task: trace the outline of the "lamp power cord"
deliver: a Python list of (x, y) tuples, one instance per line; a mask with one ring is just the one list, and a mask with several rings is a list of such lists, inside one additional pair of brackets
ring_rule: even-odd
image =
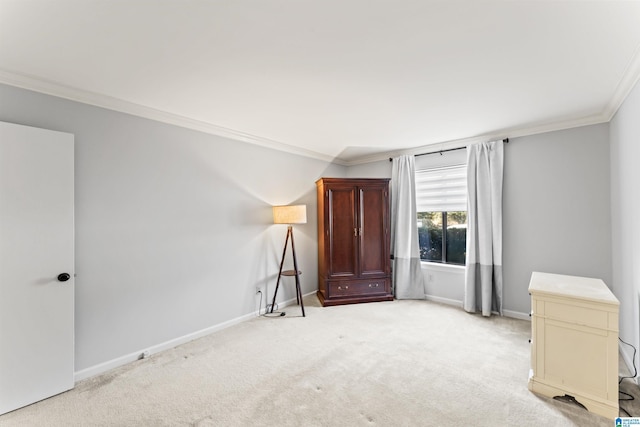
[[(620, 342), (632, 348), (633, 350), (633, 355), (632, 359), (634, 371), (633, 375), (629, 376), (624, 376), (620, 377), (619, 382), (619, 386), (624, 379), (632, 379), (636, 378), (638, 372), (635, 361), (637, 352), (636, 348), (632, 345), (619, 338)], [(624, 412), (628, 417), (633, 417), (627, 410), (622, 407), (621, 402), (626, 401), (630, 401), (635, 400), (634, 396), (628, 393), (619, 390), (619, 407), (620, 411)]]

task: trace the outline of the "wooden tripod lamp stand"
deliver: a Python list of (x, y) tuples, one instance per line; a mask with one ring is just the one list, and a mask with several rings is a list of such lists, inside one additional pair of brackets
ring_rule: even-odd
[[(274, 294), (270, 312), (273, 313), (274, 308), (281, 277), (284, 276), (295, 276), (296, 288), (296, 298), (301, 307), (303, 317), (305, 317), (304, 305), (303, 304), (299, 277), (302, 272), (298, 270), (293, 233), (292, 224), (303, 224), (307, 222), (306, 215), (306, 205), (293, 205), (289, 206), (273, 206), (273, 210), (274, 224), (288, 224), (287, 233), (281, 261), (279, 271), (277, 282)], [(287, 270), (283, 271), (283, 266), (289, 240), (291, 240), (291, 246), (293, 257), (293, 266), (294, 270)]]

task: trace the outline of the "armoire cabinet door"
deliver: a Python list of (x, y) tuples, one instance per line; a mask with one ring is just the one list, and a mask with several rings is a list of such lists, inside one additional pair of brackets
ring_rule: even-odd
[(356, 209), (356, 189), (352, 186), (334, 186), (328, 190), (328, 212), (329, 216), (328, 220), (329, 242), (329, 278), (344, 278), (357, 277), (358, 271), (356, 237), (357, 226)]
[(387, 219), (388, 194), (387, 185), (382, 186), (371, 186), (358, 188), (359, 200), (359, 213), (358, 217), (360, 221), (359, 228), (358, 250), (359, 254), (359, 273), (360, 277), (379, 276), (388, 273), (388, 245), (379, 243), (388, 241), (388, 217)]

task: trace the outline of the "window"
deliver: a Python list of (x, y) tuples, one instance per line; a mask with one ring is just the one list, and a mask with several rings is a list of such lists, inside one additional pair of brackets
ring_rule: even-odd
[(417, 221), (419, 236), (420, 256), (422, 260), (427, 261), (465, 265), (466, 255), (467, 194), (466, 187), (466, 165), (460, 165), (419, 170), (415, 172), (416, 183)]

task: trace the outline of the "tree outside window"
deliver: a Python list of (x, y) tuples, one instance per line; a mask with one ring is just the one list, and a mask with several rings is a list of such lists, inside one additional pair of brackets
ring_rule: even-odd
[(466, 258), (466, 233), (467, 211), (450, 211), (448, 212), (419, 212), (417, 215), (419, 237), (420, 255), (421, 259), (426, 261), (457, 264), (464, 265)]

